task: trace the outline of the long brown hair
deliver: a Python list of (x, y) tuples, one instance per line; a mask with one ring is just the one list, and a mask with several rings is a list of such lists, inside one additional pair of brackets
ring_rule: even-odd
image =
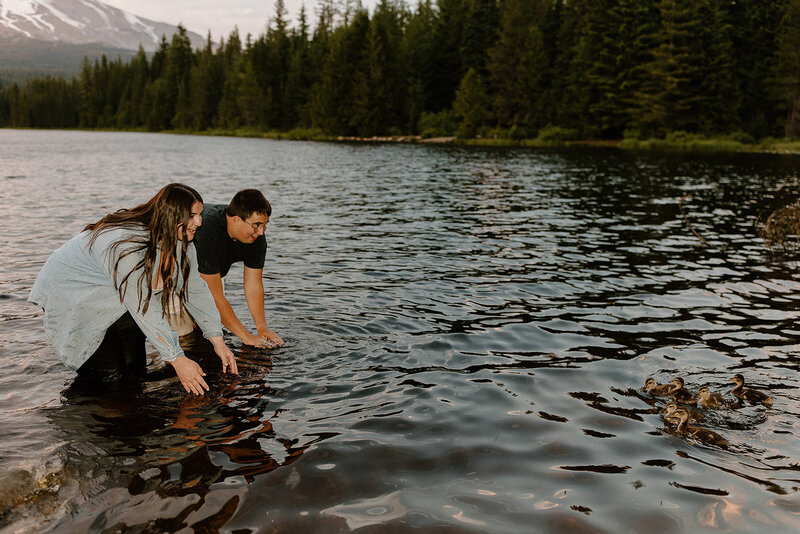
[[(177, 293), (181, 304), (186, 301), (186, 284), (190, 271), (190, 265), (187, 255), (188, 241), (184, 239), (181, 243), (182, 251), (180, 262), (180, 269), (184, 282), (180, 290), (176, 292), (176, 250), (178, 242), (178, 226), (182, 224), (185, 229), (191, 218), (191, 209), (195, 202), (203, 202), (201, 197), (195, 189), (181, 183), (172, 183), (162, 188), (155, 196), (145, 203), (130, 209), (122, 209), (107, 215), (96, 222), (86, 226), (83, 230), (92, 232), (90, 247), (102, 232), (120, 227), (137, 228), (147, 232), (146, 235), (127, 237), (112, 244), (112, 253), (116, 254), (120, 246), (130, 244), (120, 255), (114, 267), (113, 279), (115, 287), (119, 292), (121, 302), (125, 294), (132, 271), (126, 274), (118, 284), (117, 278), (119, 263), (126, 256), (144, 251), (144, 255), (133, 269), (142, 269), (142, 274), (137, 283), (140, 313), (146, 313), (153, 290), (153, 272), (157, 268), (163, 285), (161, 300), (164, 315), (172, 306), (172, 295)], [(156, 266), (156, 258), (159, 248), (161, 252), (161, 262)]]

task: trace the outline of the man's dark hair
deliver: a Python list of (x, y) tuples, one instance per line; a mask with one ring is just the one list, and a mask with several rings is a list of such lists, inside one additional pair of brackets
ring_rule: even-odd
[(238, 216), (242, 219), (246, 219), (255, 213), (270, 217), (272, 209), (269, 202), (259, 190), (253, 189), (245, 189), (236, 193), (226, 209), (226, 214), (231, 217)]

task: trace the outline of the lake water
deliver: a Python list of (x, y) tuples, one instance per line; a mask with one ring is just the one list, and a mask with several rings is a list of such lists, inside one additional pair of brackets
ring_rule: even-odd
[[(800, 196), (800, 158), (794, 156), (653, 154), (594, 149), (568, 150), (486, 149), (415, 145), (356, 145), (146, 134), (0, 130), (0, 531), (71, 532), (382, 532), (490, 533), (643, 532), (796, 532), (800, 527), (800, 376), (798, 372), (800, 289), (797, 254), (774, 258), (755, 233), (754, 220)], [(25, 301), (46, 256), (86, 225), (112, 210), (139, 204), (172, 180), (197, 188), (208, 202), (225, 202), (241, 187), (260, 187), (275, 206), (264, 273), (268, 323), (287, 343), (266, 353), (247, 349), (226, 336), (239, 361), (240, 377), (224, 378), (207, 362), (211, 391), (203, 398), (187, 397), (176, 379), (155, 374), (142, 390), (117, 394), (78, 391), (43, 332), (41, 311)], [(648, 375), (663, 384), (680, 375), (692, 392), (704, 384), (731, 400), (729, 379), (735, 372), (775, 399), (773, 407), (734, 404), (706, 413), (702, 424), (727, 438), (727, 449), (676, 433), (659, 412), (665, 403), (639, 391)], [(238, 268), (228, 276), (227, 290), (240, 317), (248, 317)]]

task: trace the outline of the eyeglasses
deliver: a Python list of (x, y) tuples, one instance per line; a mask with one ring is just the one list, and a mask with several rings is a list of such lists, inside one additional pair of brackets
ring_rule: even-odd
[(243, 219), (241, 219), (244, 223), (248, 225), (256, 232), (258, 232), (262, 230), (266, 231), (269, 226), (270, 226), (270, 222), (269, 220), (265, 223), (258, 222), (258, 223), (253, 224)]

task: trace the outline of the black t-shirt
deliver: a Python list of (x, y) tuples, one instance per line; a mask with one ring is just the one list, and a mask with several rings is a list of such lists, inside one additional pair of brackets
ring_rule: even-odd
[(227, 230), (227, 224), (225, 211), (226, 205), (218, 204), (205, 204), (202, 215), (202, 224), (197, 230), (194, 240), (197, 253), (199, 272), (203, 274), (220, 274), (221, 278), (227, 274), (232, 264), (242, 260), (247, 268), (263, 269), (267, 247), (267, 242), (264, 235), (259, 236), (253, 243), (247, 244), (236, 241), (229, 237)]

